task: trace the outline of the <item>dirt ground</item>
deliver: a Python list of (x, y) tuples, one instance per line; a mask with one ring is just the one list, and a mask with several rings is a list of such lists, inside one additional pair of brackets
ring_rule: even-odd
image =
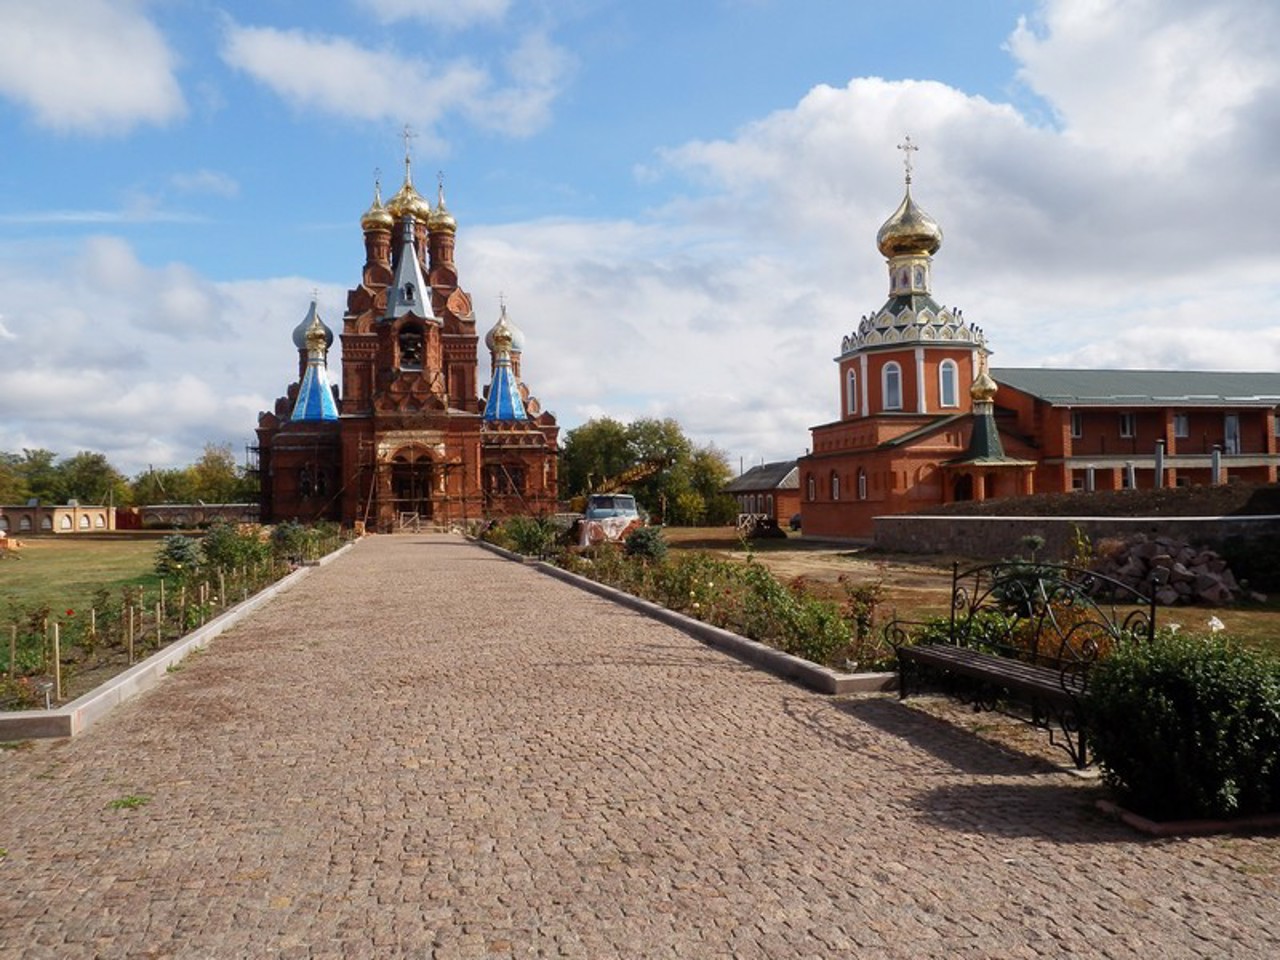
[[(790, 533), (786, 539), (763, 539), (750, 542), (751, 553), (785, 582), (802, 576), (812, 592), (838, 600), (844, 595), (838, 579), (843, 576), (856, 584), (883, 581), (884, 591), (878, 619), (881, 623), (898, 617), (915, 620), (948, 612), (953, 562), (963, 565), (980, 561), (947, 555), (893, 554), (879, 552), (869, 547), (803, 537)], [(1211, 617), (1226, 623), (1230, 635), (1280, 655), (1280, 597), (1274, 595), (1264, 603), (1242, 603), (1228, 607), (1184, 606), (1161, 608), (1158, 623), (1174, 624), (1193, 632), (1206, 632)], [(672, 549), (701, 549), (732, 559), (745, 560), (748, 554), (734, 528), (666, 528), (665, 535)]]

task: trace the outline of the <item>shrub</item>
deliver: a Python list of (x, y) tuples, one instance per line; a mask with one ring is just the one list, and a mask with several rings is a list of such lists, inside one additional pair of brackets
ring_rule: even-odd
[(627, 556), (654, 561), (660, 561), (664, 559), (667, 553), (667, 545), (661, 527), (653, 526), (645, 526), (634, 529), (625, 539), (625, 551)]
[(1248, 538), (1237, 536), (1228, 539), (1223, 543), (1221, 554), (1234, 574), (1252, 590), (1269, 591), (1280, 590), (1280, 551), (1275, 550), (1274, 541), (1262, 538)]
[(1163, 633), (1151, 644), (1124, 644), (1095, 667), (1089, 690), (1089, 737), (1105, 778), (1128, 806), (1144, 815), (1159, 819), (1238, 817), (1280, 810), (1280, 663), (1218, 637), (1209, 638)]
[(510, 543), (511, 549), (524, 555), (540, 557), (546, 556), (555, 545), (558, 534), (558, 530), (552, 520), (546, 517), (514, 516), (503, 522), (500, 535)]
[(162, 577), (182, 580), (191, 578), (200, 567), (202, 558), (197, 540), (191, 537), (177, 534), (165, 537), (155, 562), (155, 571)]
[(270, 536), (271, 549), (276, 557), (293, 562), (301, 562), (305, 557), (307, 546), (308, 536), (306, 527), (296, 521), (290, 520), (277, 524), (272, 530)]
[(261, 538), (256, 527), (243, 527), (223, 521), (217, 521), (210, 525), (201, 543), (201, 547), (206, 563), (216, 568), (231, 569), (250, 566), (267, 559), (270, 553), (269, 547)]

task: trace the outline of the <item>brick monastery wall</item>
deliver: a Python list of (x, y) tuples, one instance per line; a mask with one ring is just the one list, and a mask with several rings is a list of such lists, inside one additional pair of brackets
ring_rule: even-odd
[(995, 559), (1026, 553), (1021, 538), (1036, 534), (1046, 540), (1039, 556), (1046, 558), (1058, 558), (1067, 556), (1075, 527), (1079, 527), (1094, 543), (1106, 537), (1128, 538), (1138, 534), (1167, 536), (1201, 546), (1217, 548), (1230, 537), (1243, 536), (1251, 539), (1280, 537), (1280, 515), (1193, 518), (1181, 517), (996, 517), (895, 515), (874, 517), (874, 542), (876, 547), (888, 551), (910, 553), (947, 553), (970, 557)]

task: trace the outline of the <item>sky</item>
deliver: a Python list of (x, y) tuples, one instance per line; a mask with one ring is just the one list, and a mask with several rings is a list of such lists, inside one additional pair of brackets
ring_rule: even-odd
[(359, 283), (364, 254), (360, 223), (379, 171), (386, 198), (403, 182), (406, 125), (415, 185), (431, 197), (439, 171), (458, 227), (457, 265), (483, 332), (495, 323), (501, 297), (526, 337), (522, 377), (566, 430), (595, 417), (675, 417), (697, 443), (715, 443), (735, 468), (806, 453), (810, 427), (839, 417), (839, 341), (887, 298), (887, 273), (874, 234), (903, 196), (903, 137), (916, 142), (912, 194), (946, 234), (933, 268), (934, 297), (985, 329), (994, 365), (1280, 371), (1280, 57), (1280, 5), (1270, 0), (666, 0), (72, 0), (0, 0), (0, 450), (102, 451), (124, 473), (192, 463), (206, 443), (228, 443), (242, 456), (258, 419), (297, 374), (291, 334), (316, 293), (322, 318), (339, 331), (348, 289)]

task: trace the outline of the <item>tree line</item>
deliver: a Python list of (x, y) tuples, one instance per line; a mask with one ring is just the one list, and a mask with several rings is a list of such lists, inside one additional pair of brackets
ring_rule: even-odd
[[(593, 492), (626, 489), (656, 518), (670, 525), (717, 525), (732, 522), (738, 511), (735, 501), (721, 491), (734, 475), (724, 453), (711, 444), (698, 445), (686, 436), (676, 419), (641, 418), (627, 424), (602, 416), (566, 432), (561, 458), (560, 495), (565, 501)], [(115, 468), (102, 453), (82, 451), (64, 459), (48, 449), (23, 449), (20, 453), (0, 452), (0, 504), (21, 504), (35, 498), (46, 504), (61, 504), (73, 499), (86, 504), (138, 506), (161, 503), (207, 503), (256, 502), (259, 496), (256, 480), (237, 464), (230, 444), (209, 444), (195, 462), (182, 468), (147, 469), (130, 478)]]
[(159, 503), (217, 503), (256, 502), (258, 495), (257, 483), (236, 461), (230, 444), (206, 444), (200, 457), (192, 464), (179, 468), (147, 469), (130, 478), (114, 467), (103, 453), (83, 451), (64, 458), (47, 449), (24, 449), (19, 453), (0, 451), (0, 504), (23, 504), (34, 498), (45, 504), (63, 504), (73, 499), (85, 504), (113, 504), (117, 506), (142, 506)]
[(560, 469), (561, 497), (567, 500), (593, 492), (607, 492), (621, 488), (636, 495), (637, 501), (662, 523), (679, 526), (718, 525), (732, 522), (737, 514), (737, 503), (722, 490), (734, 476), (724, 453), (711, 444), (699, 445), (688, 439), (675, 419), (640, 418), (627, 424), (602, 416), (566, 432)]

